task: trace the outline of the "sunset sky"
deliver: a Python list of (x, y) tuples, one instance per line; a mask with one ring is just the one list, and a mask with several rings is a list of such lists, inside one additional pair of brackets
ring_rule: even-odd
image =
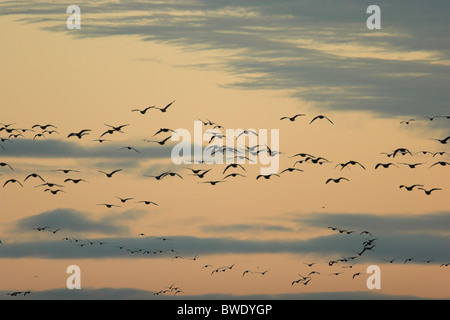
[[(0, 299), (24, 299), (21, 295), (12, 298), (8, 293), (30, 291), (29, 299), (305, 299), (450, 298), (450, 261), (450, 148), (441, 141), (450, 135), (450, 70), (449, 3), (441, 1), (274, 1), (189, 0), (185, 1), (0, 1), (0, 129), (0, 195)], [(267, 145), (280, 152), (278, 176), (256, 179), (266, 164), (244, 162), (243, 168), (226, 168), (227, 164), (173, 164), (171, 156), (174, 140), (161, 145), (144, 140), (164, 140), (171, 132), (154, 135), (160, 128), (185, 129), (194, 136), (195, 121), (207, 119), (227, 129), (279, 130), (279, 147), (268, 137)], [(366, 8), (373, 3), (381, 7), (381, 30), (368, 30)], [(81, 268), (81, 290), (66, 289), (67, 267), (74, 264)], [(381, 289), (368, 290), (366, 283), (369, 265), (381, 267)], [(67, 29), (68, 5), (78, 5), (81, 10), (81, 29)], [(280, 173), (302, 159), (298, 152), (328, 159), (321, 165), (310, 161), (296, 164), (297, 171)], [(47, 182), (59, 184), (64, 192), (52, 195), (38, 178), (25, 178), (35, 172)], [(36, 125), (54, 125), (56, 132), (35, 137), (44, 130), (25, 131)], [(105, 135), (106, 142), (95, 142), (110, 126), (126, 125), (121, 132)], [(439, 189), (428, 195), (422, 190), (398, 188), (416, 184)], [(199, 182), (218, 180), (233, 172), (246, 176), (230, 177), (215, 186)], [(143, 114), (131, 110), (154, 106), (162, 108), (172, 102), (166, 113), (152, 108)], [(364, 242), (374, 237), (375, 247), (359, 256)], [(170, 170), (184, 177), (150, 178)], [(189, 168), (211, 170), (201, 180)], [(292, 282), (315, 271), (307, 285)], [(413, 154), (385, 156), (400, 148), (406, 148)], [(81, 139), (67, 136), (85, 129), (92, 130)], [(353, 160), (362, 164), (341, 169), (338, 165)], [(110, 172), (122, 168), (110, 179), (98, 171)], [(304, 113), (293, 122), (280, 118)], [(355, 260), (341, 261), (330, 266), (328, 262), (356, 256)], [(68, 178), (87, 180), (79, 183), (63, 182)], [(341, 177), (348, 179), (337, 183), (325, 181)], [(354, 231), (350, 235), (328, 227)], [(334, 123), (323, 119), (311, 120), (323, 114)], [(176, 294), (168, 288), (173, 285), (181, 291)], [(374, 169), (378, 163), (394, 165)], [(66, 174), (55, 169), (77, 170)], [(122, 203), (117, 197), (134, 199)], [(155, 201), (158, 206), (138, 202)], [(214, 126), (202, 126), (202, 133)], [(420, 165), (412, 169), (404, 163)], [(108, 208), (99, 203), (120, 206)], [(139, 151), (121, 149), (130, 146)]]

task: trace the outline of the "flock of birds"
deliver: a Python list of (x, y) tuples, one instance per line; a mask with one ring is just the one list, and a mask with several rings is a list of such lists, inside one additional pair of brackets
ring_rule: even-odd
[[(211, 154), (222, 153), (225, 157), (225, 152), (229, 150), (235, 153), (234, 162), (226, 165), (219, 179), (209, 179), (212, 167), (201, 168), (183, 167), (175, 172), (170, 170), (156, 174), (143, 176), (159, 181), (167, 178), (182, 179), (187, 175), (196, 177), (199, 184), (209, 184), (213, 186), (238, 178), (243, 179), (247, 178), (247, 169), (238, 160), (250, 160), (249, 155), (257, 156), (261, 151), (272, 157), (284, 154), (278, 150), (273, 150), (267, 145), (243, 146), (231, 149), (219, 141), (226, 139), (223, 126), (209, 120), (200, 120), (204, 126), (214, 129), (208, 148), (213, 148)], [(84, 239), (66, 234), (59, 236), (63, 230), (57, 226), (37, 226), (32, 229), (38, 232), (46, 232), (58, 236), (60, 240), (78, 247), (110, 246), (131, 255), (167, 255), (173, 261), (178, 259), (197, 261), (199, 256), (184, 257), (176, 248), (174, 239), (166, 237), (150, 237), (142, 232), (135, 237), (159, 241), (154, 248), (131, 246), (127, 244), (109, 243), (105, 241)], [(63, 174), (65, 178), (62, 183), (58, 183), (47, 181), (42, 173), (30, 173), (20, 180), (15, 177), (7, 177), (15, 171), (12, 163), (0, 162), (1, 175), (7, 175), (2, 184), (3, 188), (10, 187), (15, 184), (22, 187), (32, 179), (40, 184), (34, 186), (55, 196), (64, 192), (64, 184), (90, 183), (85, 178), (73, 178), (71, 174), (80, 174), (79, 170), (63, 168), (54, 169), (51, 171)], [(29, 128), (16, 127), (14, 123), (0, 124), (0, 132), (8, 133), (8, 137), (0, 138), (0, 147), (7, 156), (8, 144), (24, 137), (30, 131), (33, 140), (44, 139), (48, 136), (59, 135), (58, 128), (52, 124), (36, 124)], [(413, 169), (427, 164), (424, 162), (408, 162), (404, 160), (406, 156), (429, 155), (434, 159), (448, 155), (445, 151), (430, 151), (422, 150), (414, 152), (404, 147), (381, 153), (393, 161), (376, 163), (373, 170), (379, 170), (402, 166)], [(346, 264), (338, 271), (327, 274), (330, 276), (339, 276), (344, 274), (344, 269), (352, 269), (358, 262), (358, 258), (375, 249), (377, 239), (372, 236), (371, 232), (365, 230), (358, 232), (362, 240), (362, 247), (355, 250), (352, 255), (330, 260), (324, 264), (332, 267), (341, 263)], [(322, 165), (332, 163), (323, 156), (314, 155), (307, 153), (297, 153), (289, 157), (295, 161), (291, 166), (276, 173), (266, 175), (258, 174), (255, 179), (268, 180), (289, 173), (305, 171), (296, 167), (302, 164)], [(317, 266), (317, 262), (304, 263), (308, 268), (306, 275), (298, 274), (299, 277), (291, 281), (291, 286), (300, 284), (309, 285), (313, 279), (322, 273), (312, 267)], [(118, 207), (132, 201), (146, 205), (158, 206), (158, 203), (152, 200), (139, 200), (132, 197), (123, 197), (115, 196), (117, 203), (100, 203), (96, 205), (108, 208)], [(107, 128), (94, 141), (100, 143), (111, 141), (106, 139), (122, 131), (131, 124), (113, 125), (104, 123)], [(216, 266), (209, 264), (202, 264), (200, 270), (207, 271), (211, 276), (236, 270), (235, 264)], [(343, 172), (354, 167), (368, 171), (368, 167), (355, 159), (335, 164), (334, 169)], [(403, 184), (398, 187), (407, 191), (421, 190), (428, 196), (437, 191), (442, 191), (440, 187), (426, 187), (421, 184), (407, 185)], [(165, 145), (176, 131), (169, 128), (161, 128), (153, 134), (153, 138), (162, 134), (170, 134), (160, 140), (143, 140), (147, 142)], [(145, 115), (153, 109), (166, 114), (176, 101), (172, 101), (163, 107), (150, 106), (143, 109), (132, 109), (131, 112)], [(259, 276), (266, 276), (271, 269), (262, 270), (249, 268), (244, 268), (239, 271), (240, 277)], [(83, 129), (77, 132), (68, 133), (65, 139), (85, 139), (92, 134), (92, 129)], [(173, 284), (168, 287), (153, 294), (157, 295), (170, 294), (176, 295), (184, 292)], [(350, 182), (346, 176), (330, 177), (323, 182), (327, 184), (338, 184), (344, 181)], [(98, 170), (98, 174), (104, 175), (108, 179), (112, 179), (124, 169), (117, 169), (112, 171)], [(322, 120), (333, 126), (333, 121), (325, 115), (317, 115), (310, 120), (309, 125)], [(280, 117), (280, 121), (295, 122), (306, 114), (294, 114), (296, 115)], [(448, 161), (439, 160), (429, 164), (429, 168), (450, 166)], [(357, 231), (330, 227), (328, 228), (340, 234), (349, 235)], [(448, 145), (450, 137), (433, 139), (441, 145)], [(118, 152), (125, 150), (140, 153), (138, 149), (131, 146), (123, 146)], [(32, 291), (7, 293), (11, 296), (28, 295)], [(438, 118), (450, 119), (450, 116), (439, 116), (427, 117), (430, 122)], [(245, 130), (240, 135), (259, 135), (255, 131)], [(408, 256), (403, 263), (420, 260)], [(357, 278), (361, 271), (351, 273), (351, 279)], [(404, 125), (410, 125), (415, 119), (400, 122)], [(385, 260), (393, 264), (398, 258)], [(214, 139), (218, 144), (210, 145)], [(199, 164), (209, 164), (206, 160)], [(440, 266), (445, 267), (450, 264), (446, 263)], [(6, 245), (0, 240), (0, 246)], [(423, 261), (430, 264), (430, 259)], [(401, 161), (393, 162), (401, 157)], [(186, 174), (181, 170), (187, 170)]]

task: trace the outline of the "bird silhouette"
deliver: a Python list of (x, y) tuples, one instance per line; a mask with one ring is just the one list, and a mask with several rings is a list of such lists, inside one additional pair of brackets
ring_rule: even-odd
[(104, 174), (108, 177), (106, 178), (112, 178), (113, 175), (118, 172), (122, 171), (124, 169), (119, 169), (115, 170), (109, 173), (102, 171), (97, 171)]
[(8, 180), (3, 184), (3, 189), (7, 184), (12, 183), (16, 183), (20, 185), (22, 187), (23, 187), (22, 183), (19, 183), (21, 182), (15, 179), (10, 179)]
[(323, 115), (319, 115), (317, 116), (311, 120), (310, 124), (311, 124), (318, 119), (323, 120), (321, 119), (325, 119), (327, 120), (332, 124), (334, 124), (329, 118)]
[(384, 168), (389, 168), (390, 166), (394, 166), (398, 168), (398, 166), (396, 164), (392, 163), (378, 163), (375, 167), (375, 169), (378, 169), (380, 166)]
[(149, 109), (156, 108), (155, 106), (149, 106), (142, 110), (138, 109), (134, 109), (130, 111), (135, 112), (139, 112), (141, 114), (145, 114)]
[(450, 138), (450, 136), (447, 137), (443, 139), (431, 139), (437, 141), (438, 141), (442, 144), (447, 144), (447, 143)]
[(423, 188), (419, 188), (417, 189), (423, 190), (426, 194), (427, 195), (431, 195), (432, 192), (442, 190), (441, 188), (435, 188), (428, 190), (427, 190)]
[(297, 117), (303, 116), (307, 116), (304, 114), (297, 114), (293, 116), (292, 117), (286, 116), (285, 116), (279, 119), (282, 120), (287, 119), (291, 121), (292, 122), (294, 122), (295, 121)]
[(437, 165), (443, 166), (447, 166), (450, 165), (450, 163), (448, 162), (442, 161), (438, 161), (440, 162), (437, 162), (430, 166), (430, 168), (431, 168)]
[(154, 107), (164, 113), (168, 111), (167, 110), (175, 101), (175, 100), (173, 101), (168, 104), (163, 108), (160, 108)]
[(332, 181), (336, 183), (339, 183), (341, 180), (350, 181), (350, 180), (344, 177), (342, 177), (335, 179), (331, 178), (326, 181), (326, 185), (327, 184)]
[(88, 133), (93, 130), (88, 129), (84, 129), (79, 132), (71, 133), (67, 136), (67, 138), (74, 137), (78, 137), (76, 138), (80, 139), (84, 136), (90, 134)]
[(257, 176), (256, 179), (257, 180), (262, 177), (263, 178), (265, 178), (267, 180), (271, 178), (272, 176), (276, 176), (279, 177), (281, 176), (277, 174), (273, 174), (263, 175), (261, 174)]
[(13, 172), (14, 170), (9, 164), (2, 162), (1, 162), (0, 165), (0, 167), (9, 167)]
[(415, 187), (423, 187), (423, 185), (415, 184), (411, 186), (401, 185), (399, 187), (400, 189), (404, 188), (408, 191), (412, 191)]

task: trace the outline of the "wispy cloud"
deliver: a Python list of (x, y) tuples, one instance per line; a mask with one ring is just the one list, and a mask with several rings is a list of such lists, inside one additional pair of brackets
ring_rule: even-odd
[[(183, 47), (189, 50), (224, 50), (227, 54), (218, 55), (213, 62), (202, 62), (202, 66), (214, 66), (240, 76), (241, 80), (226, 85), (246, 89), (264, 89), (287, 90), (299, 98), (318, 103), (321, 107), (342, 110), (369, 110), (386, 114), (415, 115), (448, 113), (449, 94), (446, 84), (449, 80), (449, 24), (447, 14), (450, 4), (445, 2), (436, 3), (431, 6), (425, 1), (378, 1), (382, 11), (382, 30), (369, 31), (365, 24), (367, 17), (366, 8), (373, 3), (366, 1), (346, 1), (345, 5), (335, 1), (286, 1), (281, 5), (275, 1), (248, 1), (190, 1), (168, 2), (137, 1), (92, 3), (83, 1), (79, 4), (85, 17), (81, 31), (71, 34), (78, 37), (138, 36), (144, 41), (155, 41)], [(67, 32), (65, 25), (65, 5), (49, 1), (40, 3), (6, 2), (0, 5), (0, 14), (25, 16), (25, 21), (45, 23), (45, 29), (57, 32)]]

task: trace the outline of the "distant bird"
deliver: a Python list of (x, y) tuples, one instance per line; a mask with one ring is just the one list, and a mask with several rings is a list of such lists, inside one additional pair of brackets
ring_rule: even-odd
[(413, 258), (409, 258), (405, 260), (404, 263), (405, 265), (407, 262), (411, 262), (415, 259)]
[(146, 203), (144, 204), (148, 205), (152, 204), (158, 206), (158, 204), (152, 201), (138, 201), (135, 203)]
[(361, 275), (361, 273), (359, 272), (354, 274), (353, 273), (352, 279), (353, 279), (357, 276)]
[(443, 139), (431, 139), (434, 140), (438, 141), (442, 144), (447, 144), (447, 143), (450, 138), (450, 136), (447, 137)]
[(297, 117), (302, 116), (307, 116), (304, 114), (297, 114), (291, 117), (287, 116), (285, 116), (279, 119), (282, 120), (287, 119), (291, 121), (292, 122), (294, 122), (295, 121)]
[(61, 185), (49, 182), (47, 182), (45, 183), (37, 186), (35, 187), (39, 187), (46, 186), (51, 188), (56, 187), (64, 187)]
[(118, 169), (111, 172), (112, 173), (107, 173), (103, 171), (97, 171), (104, 174), (109, 178), (111, 178), (114, 174), (123, 170), (124, 169)]
[(252, 135), (258, 136), (258, 135), (255, 131), (251, 130), (242, 130), (244, 131), (240, 133), (236, 138), (237, 140), (241, 135), (245, 135), (254, 134)]
[(33, 124), (32, 129), (39, 127), (42, 130), (46, 130), (47, 128), (52, 127), (55, 129), (57, 129), (57, 127), (53, 125), (49, 124), (45, 125), (41, 125), (37, 124), (35, 125), (34, 126)]
[(59, 194), (57, 193), (61, 192), (65, 193), (66, 192), (60, 189), (54, 190), (52, 190), (48, 188), (43, 191), (45, 192), (50, 192), (54, 195)]
[(84, 129), (79, 132), (71, 133), (67, 136), (67, 138), (74, 137), (78, 137), (76, 138), (80, 139), (84, 136), (90, 134), (87, 132), (93, 131), (89, 129)]
[(393, 157), (395, 158), (399, 153), (403, 155), (404, 155), (408, 154), (412, 156), (412, 154), (408, 149), (404, 148), (400, 148), (396, 149), (393, 153)]
[(45, 140), (45, 138), (44, 134), (38, 133), (40, 134), (36, 134), (33, 139), (34, 140), (37, 138), (44, 138)]
[(423, 163), (416, 163), (412, 164), (408, 163), (400, 163), (398, 164), (409, 166), (409, 168), (414, 169), (418, 166), (421, 165), (425, 164)]
[(292, 171), (304, 172), (303, 170), (295, 168), (289, 168), (285, 169), (279, 173), (281, 174), (285, 172), (294, 172)]
[(50, 171), (58, 172), (62, 172), (66, 174), (73, 172), (77, 172), (77, 173), (80, 171), (68, 169), (58, 169), (56, 170), (52, 170)]
[(317, 263), (302, 263), (308, 266), (309, 267), (311, 267), (315, 265)]
[(112, 128), (112, 130), (116, 131), (121, 132), (122, 128), (127, 127), (125, 126), (129, 126), (129, 124), (122, 125), (118, 126), (113, 126), (105, 123), (103, 123), (107, 126), (111, 128)]
[(132, 147), (128, 146), (122, 148), (120, 148), (119, 151), (125, 149), (132, 151), (130, 150), (132, 150), (136, 152), (140, 153), (140, 151)]
[(335, 169), (336, 168), (339, 166), (341, 166), (341, 170), (345, 168), (346, 167), (348, 167), (348, 165), (354, 165), (358, 164), (359, 166), (365, 170), (367, 169), (360, 163), (356, 161), (349, 161), (345, 163), (341, 163), (337, 165), (336, 165)]
[(230, 164), (224, 169), (223, 173), (224, 175), (226, 171), (230, 168), (238, 168), (238, 167), (245, 171), (246, 171), (244, 167), (242, 165), (234, 163), (231, 164)]
[(176, 131), (168, 128), (161, 128), (152, 136), (155, 136), (159, 134), (160, 133), (165, 133), (169, 132), (176, 133)]
[(386, 259), (384, 260), (392, 264), (397, 258), (393, 258), (395, 259), (387, 260)]
[(212, 185), (213, 186), (214, 186), (219, 183), (223, 183), (228, 181), (218, 180), (214, 180), (212, 181), (198, 182), (200, 184), (208, 183)]
[(140, 112), (141, 114), (145, 114), (149, 109), (156, 108), (155, 106), (150, 106), (142, 110), (138, 109), (136, 109), (130, 110), (133, 112)]
[(435, 152), (433, 155), (434, 158), (437, 154), (438, 155), (442, 156), (448, 154), (445, 152)]
[(233, 177), (240, 176), (245, 178), (246, 176), (243, 175), (238, 173), (232, 173), (227, 175), (222, 179), (224, 180), (228, 178), (229, 177)]
[(257, 180), (262, 177), (266, 179), (267, 180), (271, 178), (272, 176), (276, 176), (279, 177), (281, 176), (277, 174), (273, 174), (263, 175), (261, 174), (257, 176), (256, 179)]
[(134, 200), (134, 198), (121, 198), (116, 196), (117, 200), (118, 199), (123, 203), (125, 203), (130, 200)]
[(168, 111), (167, 110), (175, 101), (175, 100), (171, 102), (163, 108), (160, 108), (154, 107), (164, 113)]
[(427, 195), (431, 195), (432, 192), (441, 190), (443, 190), (439, 188), (435, 188), (428, 190), (427, 190), (423, 188), (419, 188), (417, 189), (423, 190), (426, 194)]
[(372, 234), (368, 231), (362, 231), (360, 234), (360, 235), (367, 234), (371, 236), (372, 238)]
[(106, 206), (108, 208), (117, 207), (121, 207), (113, 204), (96, 204), (99, 206)]
[(332, 181), (335, 183), (339, 183), (342, 180), (350, 181), (350, 180), (344, 177), (339, 177), (341, 178), (333, 179), (331, 178), (326, 181), (326, 185), (327, 184)]
[(416, 120), (413, 119), (411, 119), (407, 121), (401, 121), (400, 124), (404, 124), (409, 125), (411, 121), (412, 122)]
[(151, 142), (158, 143), (160, 145), (165, 145), (166, 142), (170, 139), (171, 139), (171, 136), (168, 137), (160, 141), (148, 140), (143, 140), (147, 142)]
[(3, 188), (9, 183), (18, 183), (22, 188), (23, 186), (18, 180), (14, 179), (10, 179), (8, 180), (3, 184)]
[(425, 118), (430, 119), (428, 120), (432, 121), (436, 118), (441, 116), (437, 115), (436, 116), (428, 117), (430, 116), (425, 116)]
[(242, 275), (243, 278), (247, 273), (254, 273), (250, 270), (245, 270)]
[(375, 169), (378, 169), (380, 166), (384, 168), (388, 168), (393, 165), (394, 166), (398, 168), (398, 166), (393, 163), (378, 163), (375, 167)]
[(89, 182), (83, 179), (77, 179), (67, 178), (69, 179), (65, 179), (64, 182), (74, 182), (72, 183), (77, 184), (81, 182)]
[(431, 168), (437, 165), (444, 166), (450, 165), (450, 163), (448, 162), (442, 161), (438, 161), (440, 162), (437, 162), (430, 166), (430, 168)]
[(15, 170), (8, 164), (3, 162), (1, 164), (0, 162), (0, 167), (7, 167), (5, 166), (9, 167), (13, 172)]
[(411, 191), (416, 187), (423, 187), (423, 185), (415, 184), (411, 186), (401, 185), (399, 186), (400, 190), (401, 188), (405, 188), (407, 191)]
[(315, 120), (320, 119), (320, 120), (324, 119), (328, 120), (331, 124), (334, 124), (329, 118), (323, 115), (319, 115), (317, 116), (311, 120), (310, 124), (312, 124)]
[(418, 154), (426, 155), (427, 154), (434, 154), (432, 152), (424, 150), (420, 151), (417, 152), (413, 154), (415, 155)]

